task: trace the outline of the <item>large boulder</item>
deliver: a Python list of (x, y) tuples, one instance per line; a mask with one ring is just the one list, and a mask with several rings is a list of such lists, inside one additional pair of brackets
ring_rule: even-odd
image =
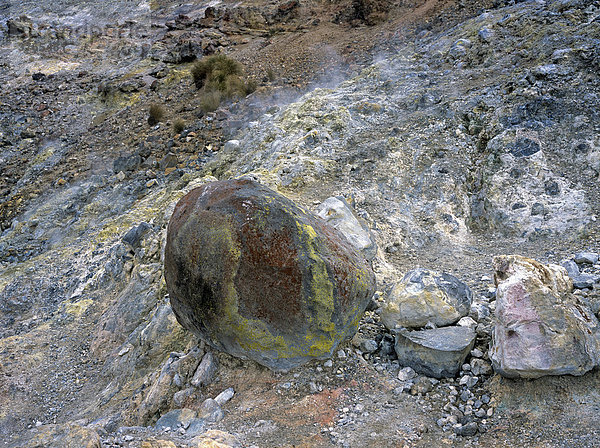
[(236, 356), (252, 359), (274, 370), (287, 370), (314, 358), (329, 358), (340, 342), (354, 334), (360, 319), (375, 289), (375, 277), (369, 263), (334, 229), (318, 218), (306, 212), (289, 199), (251, 180), (230, 180), (210, 183), (193, 190), (179, 201), (169, 224), (165, 252), (165, 277), (172, 307), (179, 322), (214, 347)]
[(600, 358), (600, 324), (594, 315), (572, 293), (572, 283), (565, 268), (552, 264), (545, 266), (534, 260), (515, 255), (494, 257), (495, 278), (497, 286), (496, 322), (492, 335), (490, 356), (494, 369), (503, 376), (512, 377), (535, 378), (547, 375), (581, 375), (598, 365)]
[(390, 292), (381, 313), (381, 321), (387, 328), (391, 330), (398, 326), (413, 328), (423, 327), (430, 322), (438, 326), (445, 326), (454, 324), (462, 317), (466, 316), (469, 312), (472, 301), (472, 293), (467, 285), (452, 275), (445, 273), (439, 273), (419, 268), (408, 272), (400, 282), (396, 284)]

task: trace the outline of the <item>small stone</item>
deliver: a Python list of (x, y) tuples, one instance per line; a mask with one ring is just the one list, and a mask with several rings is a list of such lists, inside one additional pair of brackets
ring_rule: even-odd
[(411, 387), (410, 391), (412, 395), (422, 394), (426, 394), (432, 390), (433, 386), (430, 380), (426, 377), (419, 377), (416, 381)]
[(145, 184), (147, 188), (150, 188), (156, 185), (158, 185), (158, 183), (157, 179), (152, 179), (148, 181), (147, 180), (146, 184)]
[(359, 346), (360, 350), (364, 353), (372, 353), (376, 351), (378, 347), (377, 341), (370, 339), (366, 340), (361, 341)]
[(133, 249), (140, 247), (141, 242), (147, 232), (152, 229), (151, 225), (145, 222), (143, 222), (138, 225), (133, 227), (122, 237), (122, 241), (130, 245)]
[(233, 388), (228, 388), (215, 397), (215, 401), (221, 406), (228, 402), (233, 397), (235, 393)]
[(397, 378), (401, 381), (407, 381), (412, 379), (416, 377), (417, 375), (414, 369), (410, 367), (403, 367), (399, 372)]
[(485, 394), (483, 396), (482, 394), (481, 400), (484, 404), (488, 404), (490, 401), (490, 399), (489, 395)]
[(466, 316), (460, 319), (457, 323), (458, 326), (464, 327), (473, 328), (477, 326), (477, 322), (470, 317)]
[(224, 148), (225, 151), (230, 151), (237, 150), (240, 146), (240, 141), (238, 140), (230, 140), (225, 143)]
[(492, 417), (494, 412), (493, 408), (489, 408), (487, 411), (486, 415), (489, 417)]
[(325, 361), (323, 365), (326, 368), (331, 368), (333, 364), (331, 359), (330, 359), (326, 361)]
[(177, 407), (179, 408), (183, 406), (187, 400), (195, 394), (197, 388), (191, 387), (179, 391), (174, 394), (173, 397), (173, 404)]
[(482, 358), (484, 354), (482, 351), (476, 348), (471, 351), (471, 356), (475, 358)]
[(475, 321), (479, 322), (490, 317), (491, 313), (489, 307), (484, 303), (478, 302), (474, 302), (471, 306), (469, 313), (469, 317)]
[(491, 364), (487, 361), (479, 358), (471, 359), (471, 370), (474, 375), (490, 375), (493, 371)]
[(124, 156), (120, 157), (114, 160), (113, 165), (113, 169), (114, 173), (127, 172), (135, 171), (142, 161), (140, 154), (132, 154), (134, 155)]
[(456, 434), (460, 436), (467, 437), (473, 436), (477, 433), (478, 429), (477, 423), (473, 422), (469, 423), (465, 424), (467, 425), (461, 425), (460, 427), (456, 426), (454, 431), (455, 433)]
[(541, 203), (537, 202), (532, 205), (530, 214), (533, 216), (537, 216), (544, 215), (546, 211), (545, 206)]
[(346, 357), (346, 354), (344, 350), (339, 350), (337, 353), (338, 358), (343, 359), (347, 358)]
[(171, 152), (168, 152), (159, 162), (159, 168), (164, 171), (170, 168), (176, 168), (179, 162), (177, 155)]
[(485, 410), (481, 408), (482, 409), (478, 409), (475, 411), (475, 415), (479, 418), (482, 418), (486, 416), (487, 415)]
[(119, 171), (116, 177), (120, 182), (124, 181), (126, 177), (125, 173), (123, 171)]
[(478, 37), (481, 41), (485, 43), (489, 43), (493, 37), (494, 35), (494, 31), (487, 27), (483, 27), (485, 28), (480, 29), (478, 33)]

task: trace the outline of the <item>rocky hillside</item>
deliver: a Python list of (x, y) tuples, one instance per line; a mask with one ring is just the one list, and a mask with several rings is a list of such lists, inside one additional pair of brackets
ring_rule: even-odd
[[(534, 380), (508, 379), (493, 371), (488, 349), (505, 316), (496, 316), (496, 289), (505, 279), (493, 256), (516, 254), (567, 267), (563, 274), (552, 271), (583, 317), (600, 313), (599, 215), (600, 211), (600, 6), (585, 0), (498, 2), (296, 0), (292, 1), (136, 2), (10, 2), (0, 7), (0, 291), (0, 445), (9, 447), (368, 446), (596, 446), (600, 396), (598, 367), (581, 376), (547, 376)], [(241, 176), (256, 180), (314, 212), (330, 196), (343, 196), (369, 227), (379, 248), (373, 261), (378, 289), (353, 339), (344, 343), (330, 360), (314, 361), (283, 374), (213, 350), (179, 325), (171, 308), (163, 274), (166, 227), (177, 201), (196, 186)], [(419, 268), (450, 276), (470, 294), (469, 307), (461, 313), (474, 338), (453, 377), (418, 372), (398, 358), (399, 330), (381, 322), (403, 276)], [(189, 73), (195, 61), (222, 52), (244, 64), (245, 77), (257, 90), (210, 107)], [(149, 120), (150, 105), (160, 106), (162, 116)], [(427, 331), (447, 323), (426, 322)]]

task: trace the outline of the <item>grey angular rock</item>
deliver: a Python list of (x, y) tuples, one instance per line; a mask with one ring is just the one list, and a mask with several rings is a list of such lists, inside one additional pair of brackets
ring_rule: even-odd
[(214, 399), (217, 404), (221, 406), (228, 402), (233, 397), (235, 393), (233, 388), (230, 387), (222, 392), (218, 395)]
[(417, 375), (414, 369), (410, 367), (405, 367), (401, 369), (400, 370), (397, 377), (399, 381), (408, 381), (416, 377)]
[(580, 275), (580, 271), (578, 266), (576, 262), (571, 259), (565, 259), (560, 262), (560, 265), (565, 268), (568, 274), (572, 279), (577, 277)]
[(192, 420), (196, 418), (197, 413), (193, 409), (184, 408), (182, 409), (175, 409), (170, 411), (164, 415), (159, 418), (155, 425), (155, 429), (162, 430), (166, 428), (171, 428), (173, 431), (179, 427), (187, 428)]
[(377, 251), (377, 246), (375, 239), (366, 223), (357, 214), (344, 198), (339, 197), (331, 197), (322, 202), (317, 209), (316, 214), (327, 222), (345, 236), (348, 241), (355, 249), (363, 254), (366, 259), (370, 260), (374, 259)]
[(197, 393), (197, 389), (193, 387), (188, 388), (184, 389), (177, 392), (173, 395), (173, 405), (179, 408), (182, 408), (184, 403), (189, 399), (191, 399)]
[(467, 356), (473, 347), (477, 332), (467, 327), (457, 327), (453, 326), (421, 331), (413, 331), (401, 330), (396, 335), (396, 343), (395, 347), (400, 365), (412, 367), (417, 372), (434, 378), (453, 377), (458, 373)]
[(360, 342), (359, 349), (364, 353), (372, 353), (376, 351), (378, 347), (378, 345), (376, 341), (371, 339), (367, 339)]
[(218, 366), (214, 356), (212, 352), (207, 352), (203, 357), (191, 380), (191, 384), (196, 387), (200, 387), (211, 383), (216, 373)]
[(576, 254), (575, 253), (574, 259), (575, 263), (580, 264), (595, 264), (599, 259), (599, 255), (598, 253), (590, 252), (580, 252)]
[(123, 236), (122, 241), (128, 244), (132, 247), (135, 248), (139, 247), (142, 240), (146, 232), (150, 230), (152, 227), (151, 225), (145, 222), (143, 222), (138, 225), (133, 227)]
[(491, 313), (489, 307), (485, 303), (477, 302), (473, 302), (470, 308), (469, 315), (471, 318), (478, 322), (489, 318)]
[(489, 362), (482, 359), (475, 358), (471, 360), (470, 364), (471, 366), (471, 371), (475, 376), (482, 375), (490, 375), (493, 371), (491, 364)]
[(478, 426), (476, 422), (471, 422), (464, 425), (456, 426), (454, 429), (455, 434), (456, 434), (460, 436), (467, 437), (473, 436), (477, 433), (478, 429)]
[(206, 427), (206, 422), (204, 419), (198, 418), (197, 418), (190, 420), (189, 425), (186, 429), (186, 436), (191, 437), (193, 437), (203, 433), (205, 431)]
[(497, 295), (496, 322), (492, 335), (490, 356), (494, 369), (503, 376), (512, 377), (535, 378), (546, 375), (581, 375), (598, 365), (600, 358), (600, 324), (594, 315), (572, 293), (572, 284), (565, 269), (557, 265), (545, 266), (534, 260), (515, 255), (494, 257), (495, 276), (498, 287)]
[(594, 284), (600, 280), (600, 276), (591, 274), (580, 274), (572, 279), (573, 287), (577, 289), (583, 289), (592, 288)]
[(204, 401), (201, 406), (198, 412), (198, 416), (208, 422), (217, 422), (223, 419), (224, 413), (219, 404), (213, 399), (209, 398)]
[(381, 321), (390, 331), (398, 326), (411, 328), (422, 327), (429, 323), (439, 326), (451, 325), (469, 313), (472, 300), (472, 293), (467, 285), (452, 275), (444, 273), (439, 273), (423, 269), (415, 269), (407, 273), (400, 282), (396, 284), (390, 292), (382, 309)]
[(113, 165), (113, 170), (115, 173), (131, 171), (134, 171), (142, 162), (141, 158), (139, 154), (134, 154), (127, 156), (122, 156), (114, 160)]

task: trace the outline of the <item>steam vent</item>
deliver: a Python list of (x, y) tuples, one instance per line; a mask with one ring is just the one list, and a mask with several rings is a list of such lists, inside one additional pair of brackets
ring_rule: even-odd
[(289, 199), (251, 180), (233, 180), (210, 183), (193, 190), (179, 201), (169, 224), (165, 254), (165, 277), (172, 307), (180, 324), (196, 334), (210, 345), (235, 356), (252, 359), (274, 370), (288, 370), (314, 358), (325, 359), (330, 357), (340, 342), (352, 336), (375, 288), (375, 276), (369, 263), (351, 247), (344, 237), (318, 217), (306, 212)]

